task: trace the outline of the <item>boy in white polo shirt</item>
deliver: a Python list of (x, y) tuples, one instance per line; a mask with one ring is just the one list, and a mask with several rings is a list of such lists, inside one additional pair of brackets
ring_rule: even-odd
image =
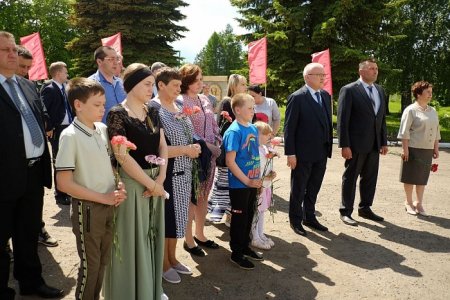
[(72, 124), (67, 127), (61, 134), (59, 151), (56, 158), (55, 166), (58, 189), (72, 196), (72, 221), (73, 231), (76, 237), (77, 247), (80, 261), (76, 292), (76, 299), (99, 299), (105, 267), (110, 259), (111, 247), (113, 239), (113, 224), (114, 206), (118, 206), (126, 197), (126, 192), (121, 182), (116, 188), (113, 169), (109, 153), (109, 141), (107, 133), (107, 128), (101, 121), (105, 111), (105, 99), (104, 90), (100, 84), (93, 80), (82, 78), (76, 78), (71, 81), (68, 93), (68, 100), (76, 116)]

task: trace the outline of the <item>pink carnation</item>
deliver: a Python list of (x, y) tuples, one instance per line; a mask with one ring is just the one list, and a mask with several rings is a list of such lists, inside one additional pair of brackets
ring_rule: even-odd
[(126, 141), (127, 143), (127, 138), (123, 136), (119, 135), (115, 136), (111, 139), (111, 145), (125, 145)]
[(137, 149), (137, 146), (133, 143), (127, 140), (125, 143), (125, 145), (128, 149), (135, 150)]
[(156, 164), (156, 159), (157, 159), (156, 155), (147, 155), (146, 157), (145, 155), (145, 159), (148, 163), (155, 164)]
[(156, 160), (155, 164), (158, 165), (165, 165), (166, 162), (164, 161), (166, 160), (160, 157), (157, 157)]
[(185, 116), (189, 116), (193, 114), (193, 109), (188, 107), (184, 107), (182, 111), (182, 112)]
[(232, 122), (232, 118), (231, 117), (227, 111), (222, 111), (221, 114), (221, 116), (229, 122), (231, 123)]
[(198, 106), (193, 106), (193, 114), (195, 114), (201, 111), (201, 108)]
[(276, 137), (272, 138), (270, 142), (272, 146), (279, 146), (281, 144), (282, 138), (280, 137)]

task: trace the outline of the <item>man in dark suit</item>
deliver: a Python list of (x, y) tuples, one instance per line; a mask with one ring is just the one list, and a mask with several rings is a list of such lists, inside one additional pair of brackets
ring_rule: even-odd
[(341, 219), (345, 224), (354, 226), (358, 223), (351, 217), (354, 203), (357, 179), (359, 176), (360, 200), (358, 214), (361, 217), (379, 222), (385, 220), (371, 211), (375, 193), (379, 164), (379, 153), (385, 155), (387, 151), (387, 136), (385, 115), (386, 109), (386, 95), (382, 87), (374, 83), (377, 79), (378, 69), (376, 62), (372, 59), (363, 61), (359, 65), (359, 72), (360, 78), (356, 81), (345, 86), (341, 90), (339, 95), (338, 118), (338, 128), (339, 146), (342, 150), (342, 156), (345, 160), (345, 169), (342, 179), (342, 195), (340, 211)]
[[(18, 67), (16, 71), (16, 74), (28, 79), (28, 73), (32, 65), (32, 61), (33, 57), (29, 50), (22, 46), (17, 46), (18, 50)], [(59, 245), (56, 239), (50, 236), (45, 227), (44, 220), (41, 223), (41, 229), (39, 233), (39, 238), (38, 242), (46, 246), (51, 247), (55, 247)], [(46, 118), (44, 122), (48, 123), (48, 118)], [(12, 250), (8, 249), (11, 254), (12, 257)], [(44, 105), (42, 108), (47, 112)], [(34, 83), (37, 88), (37, 82), (34, 82)]]
[(287, 164), (291, 169), (291, 188), (289, 210), (290, 227), (299, 235), (307, 235), (302, 225), (321, 231), (327, 231), (328, 228), (319, 223), (315, 215), (315, 206), (318, 193), (322, 183), (326, 168), (327, 158), (331, 157), (332, 143), (331, 97), (323, 88), (325, 75), (323, 66), (318, 63), (310, 63), (304, 67), (303, 76), (306, 84), (288, 97), (285, 119), (284, 135), (285, 147), (285, 155), (287, 155)]
[[(65, 89), (65, 85), (68, 78), (67, 65), (63, 62), (55, 62), (50, 65), (49, 69), (52, 80), (48, 83), (45, 84), (41, 91), (41, 98), (47, 110), (49, 117), (47, 127), (47, 135), (52, 146), (52, 157), (54, 163), (59, 147), (59, 138), (62, 131), (70, 125), (74, 117), (72, 110), (68, 101)], [(71, 203), (70, 196), (58, 190), (55, 183), (55, 195), (56, 203), (64, 205), (68, 205)]]
[(20, 291), (22, 295), (36, 295), (47, 298), (54, 298), (63, 296), (63, 291), (47, 286), (42, 276), (42, 268), (37, 251), (38, 235), (41, 226), (44, 186), (51, 187), (51, 173), (50, 156), (45, 137), (41, 102), (37, 94), (33, 83), (19, 76), (15, 76), (18, 56), (14, 36), (8, 32), (0, 31), (0, 130), (3, 135), (4, 144), (0, 149), (0, 189), (4, 191), (0, 199), (0, 299), (13, 300), (15, 293), (14, 289), (8, 287), (10, 264), (6, 246), (8, 239), (12, 237), (14, 254), (14, 276), (19, 282)]

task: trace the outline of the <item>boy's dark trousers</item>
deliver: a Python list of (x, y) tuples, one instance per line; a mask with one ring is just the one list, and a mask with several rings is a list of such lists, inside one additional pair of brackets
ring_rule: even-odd
[(230, 227), (230, 247), (232, 251), (232, 258), (241, 258), (245, 251), (249, 249), (250, 238), (250, 234), (254, 213), (256, 208), (257, 192), (257, 188), (230, 188), (229, 192), (231, 204), (231, 209), (232, 215)]
[(85, 201), (73, 198), (72, 203), (72, 221), (73, 231), (76, 237), (77, 250), (80, 257), (80, 264), (75, 295), (77, 300), (95, 300), (99, 299), (106, 265), (110, 262), (111, 248), (113, 240), (113, 229), (114, 207), (89, 201)]

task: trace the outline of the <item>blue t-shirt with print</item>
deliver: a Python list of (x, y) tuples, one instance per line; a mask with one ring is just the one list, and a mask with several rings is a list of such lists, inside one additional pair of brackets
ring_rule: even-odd
[[(248, 126), (244, 126), (235, 121), (234, 121), (226, 131), (223, 138), (224, 148), (226, 152), (235, 151), (236, 153), (236, 163), (244, 174), (251, 179), (258, 179), (260, 176), (260, 164), (258, 136), (258, 130), (254, 125), (249, 123)], [(247, 186), (234, 176), (230, 170), (228, 171), (229, 183), (229, 188), (246, 188)]]

